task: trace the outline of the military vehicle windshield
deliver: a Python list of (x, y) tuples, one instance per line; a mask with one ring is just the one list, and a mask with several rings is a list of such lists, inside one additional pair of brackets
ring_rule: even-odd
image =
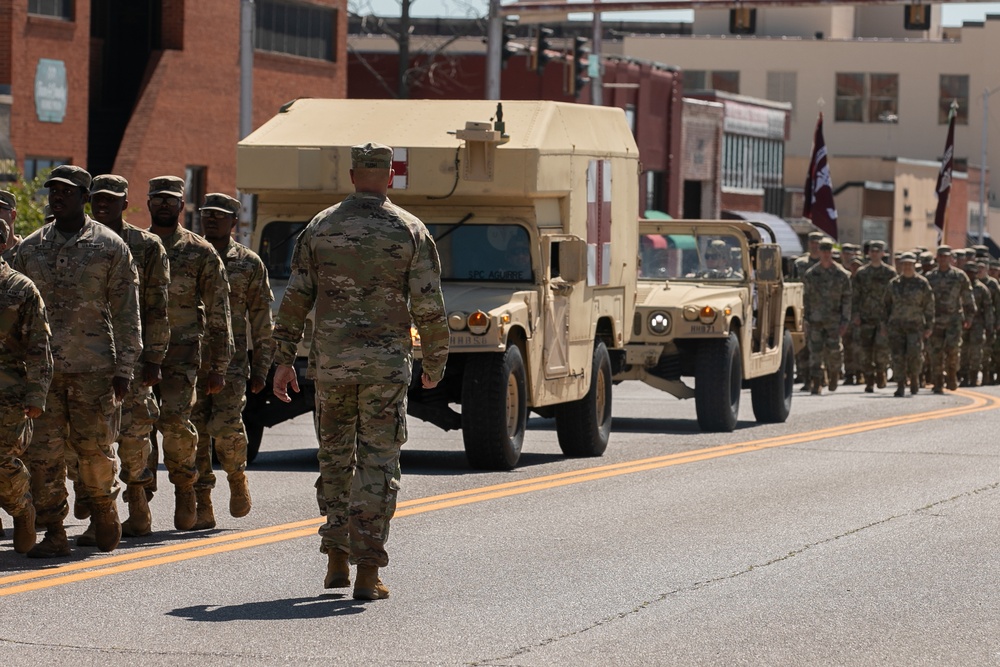
[(291, 272), (291, 260), (296, 240), (299, 234), (305, 227), (308, 221), (272, 221), (267, 224), (262, 231), (259, 252), (261, 258), (267, 268), (270, 280), (287, 280)]
[(463, 224), (459, 226), (452, 224), (429, 224), (428, 229), (435, 239), (442, 266), (442, 280), (489, 282), (533, 282), (530, 236), (525, 228), (515, 224)]
[(639, 275), (641, 279), (703, 281), (743, 280), (744, 275), (744, 260), (742, 246), (738, 237), (734, 235), (720, 234), (644, 234), (640, 236), (640, 264)]

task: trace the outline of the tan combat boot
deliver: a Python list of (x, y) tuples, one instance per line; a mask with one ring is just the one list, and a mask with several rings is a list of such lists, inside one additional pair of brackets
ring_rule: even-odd
[(246, 477), (244, 471), (238, 471), (228, 475), (228, 481), (230, 489), (230, 502), (229, 511), (232, 516), (238, 518), (248, 515), (251, 511), (252, 503)]
[(28, 503), (26, 509), (20, 514), (14, 517), (13, 546), (16, 553), (22, 554), (26, 554), (35, 546), (37, 535), (35, 527), (36, 512), (32, 504)]
[(920, 385), (919, 376), (916, 376), (911, 379), (910, 386), (910, 391), (911, 395), (915, 395), (919, 393), (919, 387)]
[(74, 517), (80, 520), (84, 520), (90, 518), (91, 512), (87, 499), (83, 493), (81, 484), (78, 482), (74, 482), (74, 502), (73, 509)]
[(339, 588), (345, 588), (350, 586), (350, 576), (349, 555), (345, 552), (335, 549), (331, 549), (328, 553), (328, 562), (327, 571), (324, 582), (324, 589)]
[(212, 504), (210, 488), (200, 488), (196, 490), (196, 503), (197, 507), (196, 514), (196, 521), (194, 526), (194, 530), (204, 530), (211, 529), (216, 527), (216, 521), (214, 515), (214, 509)]
[(139, 537), (151, 534), (151, 514), (144, 486), (137, 484), (129, 484), (125, 493), (129, 509), (129, 516), (122, 524), (122, 533), (127, 536), (134, 537)]
[(68, 543), (68, 538), (61, 520), (57, 523), (47, 526), (45, 534), (42, 540), (27, 552), (28, 558), (46, 558), (61, 557), (70, 555), (71, 551)]
[(835, 371), (831, 371), (828, 376), (829, 382), (829, 391), (836, 391), (839, 381), (839, 372)]
[(111, 552), (118, 546), (122, 533), (122, 528), (119, 518), (115, 501), (111, 499), (96, 506), (92, 506), (96, 545), (103, 552)]
[(378, 576), (378, 566), (358, 565), (357, 570), (357, 577), (353, 593), (353, 598), (359, 600), (376, 600), (388, 598), (390, 593), (388, 589)]
[(76, 538), (76, 546), (81, 547), (88, 547), (97, 546), (96, 533), (96, 527), (94, 519), (92, 518), (86, 530)]
[(905, 390), (906, 386), (904, 382), (899, 382), (896, 390), (894, 394), (895, 397), (903, 397), (905, 394)]
[(818, 378), (813, 380), (812, 381), (811, 395), (822, 395), (822, 379)]
[(952, 391), (957, 390), (958, 386), (957, 371), (949, 371), (947, 374), (947, 389)]
[(877, 387), (881, 389), (887, 387), (887, 374), (885, 370), (878, 370), (877, 373)]
[(176, 529), (184, 531), (191, 530), (194, 528), (197, 519), (196, 512), (196, 500), (195, 491), (192, 484), (175, 487), (175, 505), (174, 524)]

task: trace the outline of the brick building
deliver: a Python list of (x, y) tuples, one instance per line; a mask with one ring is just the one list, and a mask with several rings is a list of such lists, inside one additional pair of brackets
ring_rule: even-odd
[[(93, 173), (115, 172), (124, 176), (141, 192), (150, 177), (168, 173), (186, 177), (192, 204), (208, 191), (235, 192), (235, 150), (239, 135), (241, 3), (181, 0), (0, 0), (0, 161), (0, 178), (9, 178), (15, 170), (29, 177), (54, 164), (69, 163), (84, 166)], [(298, 97), (346, 97), (346, 0), (313, 0), (309, 1), (255, 0), (253, 88), (253, 127), (259, 126), (288, 101)]]

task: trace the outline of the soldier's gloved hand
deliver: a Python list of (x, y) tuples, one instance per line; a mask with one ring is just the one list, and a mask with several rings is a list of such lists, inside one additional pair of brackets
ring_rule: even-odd
[(255, 377), (251, 377), (250, 384), (250, 389), (252, 393), (257, 394), (261, 392), (265, 388), (266, 384), (266, 378), (258, 376), (253, 376)]
[(206, 394), (211, 395), (221, 392), (225, 385), (225, 379), (224, 375), (217, 373), (209, 373), (207, 380)]
[(116, 376), (112, 378), (112, 384), (116, 403), (121, 403), (129, 391), (131, 379), (124, 377)]
[(289, 383), (294, 392), (299, 393), (299, 386), (297, 380), (297, 374), (293, 366), (286, 365), (277, 365), (273, 381), (273, 394), (280, 400), (287, 403), (291, 401), (288, 391)]
[(149, 387), (154, 386), (162, 380), (161, 365), (147, 362), (143, 364), (142, 379), (143, 385)]
[(41, 416), (43, 412), (42, 408), (37, 406), (29, 405), (30, 406), (25, 406), (24, 411), (25, 414), (28, 418), (35, 419)]

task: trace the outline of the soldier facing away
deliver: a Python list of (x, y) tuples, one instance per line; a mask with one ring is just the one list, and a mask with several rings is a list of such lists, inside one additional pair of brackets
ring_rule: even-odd
[(810, 363), (810, 386), (813, 394), (822, 394), (824, 367), (828, 376), (830, 390), (834, 391), (837, 387), (843, 362), (842, 336), (846, 332), (851, 315), (851, 285), (849, 272), (832, 259), (833, 243), (828, 239), (820, 242), (820, 262), (807, 271), (804, 278), (804, 315)]
[(860, 369), (865, 378), (867, 393), (873, 393), (876, 382), (880, 389), (886, 386), (886, 375), (889, 362), (889, 346), (884, 325), (884, 311), (885, 295), (889, 284), (896, 276), (896, 270), (882, 262), (886, 244), (878, 239), (869, 244), (869, 263), (859, 269), (852, 279), (852, 303), (853, 323), (858, 330), (859, 344)]
[(151, 231), (160, 237), (166, 250), (171, 272), (168, 300), (168, 315), (170, 323), (170, 341), (161, 369), (162, 378), (159, 384), (160, 414), (155, 427), (161, 432), (164, 462), (175, 491), (174, 526), (179, 530), (192, 530), (196, 523), (196, 499), (194, 487), (198, 476), (196, 461), (198, 433), (190, 419), (196, 398), (197, 375), (204, 361), (208, 368), (205, 393), (212, 396), (223, 389), (233, 349), (227, 279), (222, 261), (215, 249), (204, 239), (179, 225), (179, 217), (184, 205), (184, 181), (175, 175), (150, 179), (147, 204), (151, 219)]
[[(52, 359), (49, 346), (50, 333), (44, 304), (40, 294), (30, 279), (14, 270), (0, 256), (0, 506), (14, 518), (13, 546), (17, 553), (27, 554), (36, 543), (35, 514), (30, 489), (30, 474), (21, 458), (31, 439), (32, 421), (43, 414), (52, 372)], [(0, 245), (4, 244), (12, 233), (6, 219), (0, 218)]]
[(65, 447), (72, 447), (79, 459), (79, 478), (94, 519), (96, 544), (103, 552), (116, 549), (122, 532), (115, 504), (119, 489), (115, 473), (116, 463), (112, 445), (118, 434), (121, 402), (129, 393), (133, 371), (142, 349), (138, 300), (138, 276), (128, 247), (117, 234), (85, 215), (84, 205), (89, 199), (90, 174), (80, 167), (65, 165), (54, 168), (45, 184), (49, 191), (49, 204), (55, 220), (25, 238), (18, 247), (12, 266), (32, 278), (45, 301), (52, 333), (51, 348), (55, 367), (47, 398), (47, 411), (34, 422), (34, 435), (26, 453), (38, 523), (46, 528), (45, 538), (28, 553), (30, 557), (67, 556), (70, 552), (63, 522), (68, 513)]
[(902, 398), (908, 381), (912, 395), (919, 391), (921, 369), (923, 362), (923, 342), (932, 335), (934, 318), (934, 294), (929, 282), (915, 271), (916, 257), (913, 253), (903, 253), (899, 259), (900, 272), (889, 284), (884, 294), (884, 308), (887, 320), (888, 337), (892, 353), (893, 375), (898, 387), (894, 395)]
[[(196, 530), (213, 528), (216, 524), (211, 496), (216, 480), (212, 466), (213, 446), (230, 486), (229, 512), (234, 517), (244, 517), (251, 511), (251, 499), (245, 472), (247, 461), (247, 437), (242, 415), (246, 402), (247, 379), (254, 394), (264, 389), (274, 350), (271, 305), (273, 299), (266, 268), (257, 254), (232, 239), (231, 233), (237, 223), (240, 201), (221, 192), (207, 195), (200, 211), (204, 236), (222, 257), (228, 278), (231, 319), (235, 351), (227, 369), (225, 385), (219, 393), (207, 394), (209, 365), (203, 362), (198, 381), (197, 400), (191, 417), (199, 436), (197, 451), (198, 480), (195, 485), (197, 505)], [(248, 325), (253, 354), (252, 367), (248, 353)]]
[(276, 362), (274, 393), (280, 400), (289, 401), (287, 389), (299, 390), (293, 362), (308, 312), (316, 307), (309, 362), (316, 379), (316, 424), (319, 449), (321, 510), (327, 515), (326, 523), (320, 529), (321, 551), (329, 555), (325, 588), (349, 587), (351, 561), (358, 566), (353, 598), (374, 600), (390, 595), (377, 572), (389, 563), (385, 544), (399, 486), (399, 452), (406, 439), (406, 397), (412, 371), (411, 323), (416, 326), (421, 339), (423, 388), (434, 388), (444, 375), (449, 336), (440, 284), (440, 263), (434, 242), (421, 220), (388, 201), (387, 190), (393, 176), (391, 147), (370, 143), (353, 147), (351, 177), (356, 191), (341, 203), (317, 214), (298, 238), (292, 260), (292, 274), (275, 322)]

